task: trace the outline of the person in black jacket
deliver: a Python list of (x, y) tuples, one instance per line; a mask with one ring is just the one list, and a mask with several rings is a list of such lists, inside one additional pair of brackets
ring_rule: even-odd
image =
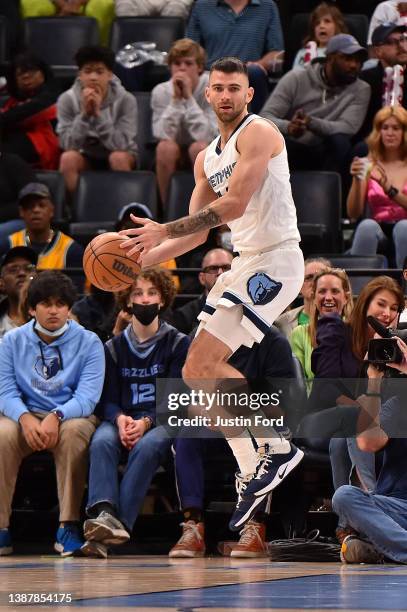
[[(366, 116), (363, 124), (356, 138), (357, 142), (363, 140), (372, 130), (374, 117), (383, 105), (383, 80), (386, 67), (392, 67), (398, 64), (404, 67), (407, 65), (407, 28), (403, 25), (394, 23), (392, 24), (384, 24), (377, 27), (372, 34), (372, 43), (375, 54), (379, 61), (376, 67), (364, 70), (360, 74), (360, 78), (370, 85), (372, 92)], [(407, 105), (407, 80), (405, 77), (403, 88), (404, 94), (402, 104), (405, 109)], [(367, 155), (367, 146), (365, 152)]]

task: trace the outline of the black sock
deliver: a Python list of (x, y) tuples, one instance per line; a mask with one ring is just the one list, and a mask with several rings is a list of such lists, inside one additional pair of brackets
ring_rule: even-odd
[(200, 509), (191, 507), (193, 508), (188, 508), (184, 509), (183, 514), (185, 522), (186, 521), (192, 520), (196, 523), (202, 522), (202, 512)]

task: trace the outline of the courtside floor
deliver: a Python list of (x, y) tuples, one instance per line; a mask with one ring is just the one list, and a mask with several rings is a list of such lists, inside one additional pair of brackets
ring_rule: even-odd
[[(382, 566), (303, 563), (271, 562), (266, 559), (242, 560), (218, 557), (197, 559), (171, 559), (163, 556), (127, 556), (113, 557), (106, 560), (62, 558), (50, 556), (11, 556), (0, 558), (0, 610), (56, 610), (70, 612), (74, 610), (121, 612), (131, 608), (154, 612), (202, 612), (210, 610), (220, 612), (277, 610), (282, 612), (302, 610), (387, 610), (396, 611), (407, 610), (407, 566), (386, 565)], [(17, 593), (33, 593), (71, 594), (72, 603), (25, 605), (17, 605)]]

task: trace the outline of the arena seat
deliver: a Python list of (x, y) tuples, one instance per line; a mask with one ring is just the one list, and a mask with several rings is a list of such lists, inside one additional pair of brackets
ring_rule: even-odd
[(316, 252), (337, 253), (342, 251), (341, 218), (342, 196), (340, 175), (334, 172), (304, 171), (299, 171), (291, 173), (291, 181), (293, 196), (297, 212), (298, 225), (302, 240), (301, 247), (307, 256)]
[(81, 173), (78, 186), (74, 198), (73, 215), (75, 220), (70, 225), (70, 234), (79, 241), (86, 244), (95, 234), (105, 231), (113, 231), (117, 216), (122, 207), (132, 202), (140, 202), (148, 205), (155, 217), (157, 213), (157, 187), (154, 173), (146, 171), (118, 172), (88, 171)]
[(179, 17), (121, 17), (114, 20), (112, 25), (110, 39), (110, 46), (113, 51), (116, 52), (125, 45), (129, 43), (144, 41), (148, 41), (155, 42), (159, 51), (168, 51), (174, 41), (184, 37), (185, 31), (185, 24), (183, 19)]
[(0, 63), (6, 62), (9, 58), (9, 41), (7, 29), (7, 18), (0, 16)]
[(55, 209), (54, 214), (54, 218), (57, 222), (63, 220), (64, 216), (64, 209), (65, 187), (63, 177), (61, 173), (57, 171), (36, 171), (36, 175), (38, 179), (38, 182), (43, 183), (49, 188)]
[[(290, 27), (290, 35), (286, 42), (285, 64), (286, 70), (290, 70), (296, 54), (299, 49), (303, 47), (303, 40), (306, 35), (308, 27), (309, 17), (309, 13), (298, 13), (293, 16)], [(344, 20), (350, 33), (358, 40), (361, 45), (365, 46), (367, 42), (367, 38), (369, 23), (367, 16), (362, 14), (344, 14)]]
[(155, 158), (155, 148), (156, 144), (152, 132), (152, 115), (150, 103), (151, 96), (149, 92), (134, 92), (137, 102), (137, 140), (139, 151), (137, 156), (138, 166), (141, 170), (151, 170), (154, 168)]
[(28, 18), (24, 20), (24, 41), (27, 48), (35, 53), (52, 66), (56, 76), (72, 77), (76, 75), (77, 69), (74, 58), (75, 54), (79, 48), (85, 45), (99, 45), (98, 23), (94, 18), (79, 16), (64, 16), (62, 17), (40, 17)]
[(175, 172), (171, 179), (164, 211), (164, 219), (166, 222), (174, 220), (188, 214), (190, 200), (195, 184), (193, 173), (183, 172)]

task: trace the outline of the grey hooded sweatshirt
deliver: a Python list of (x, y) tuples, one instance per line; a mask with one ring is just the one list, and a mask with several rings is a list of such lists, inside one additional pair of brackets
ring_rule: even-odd
[(308, 128), (304, 135), (295, 140), (305, 145), (314, 146), (319, 145), (324, 137), (339, 134), (355, 135), (361, 126), (366, 115), (371, 93), (370, 86), (358, 78), (355, 82), (349, 85), (332, 87), (327, 84), (323, 76), (323, 65), (316, 63), (309, 66), (305, 69), (294, 69), (289, 72), (281, 79), (261, 110), (260, 115), (274, 122), (284, 135), (288, 135), (288, 126), (295, 112), (301, 108), (311, 118)]
[(65, 150), (76, 150), (98, 159), (106, 158), (111, 151), (126, 151), (134, 155), (137, 155), (137, 102), (134, 96), (125, 90), (118, 78), (113, 76), (108, 88), (107, 94), (101, 105), (101, 111), (99, 117), (87, 116), (82, 112), (81, 103), (81, 94), (82, 86), (80, 80), (76, 79), (72, 87), (61, 95), (57, 102), (57, 114), (58, 120), (57, 127), (61, 148)]

